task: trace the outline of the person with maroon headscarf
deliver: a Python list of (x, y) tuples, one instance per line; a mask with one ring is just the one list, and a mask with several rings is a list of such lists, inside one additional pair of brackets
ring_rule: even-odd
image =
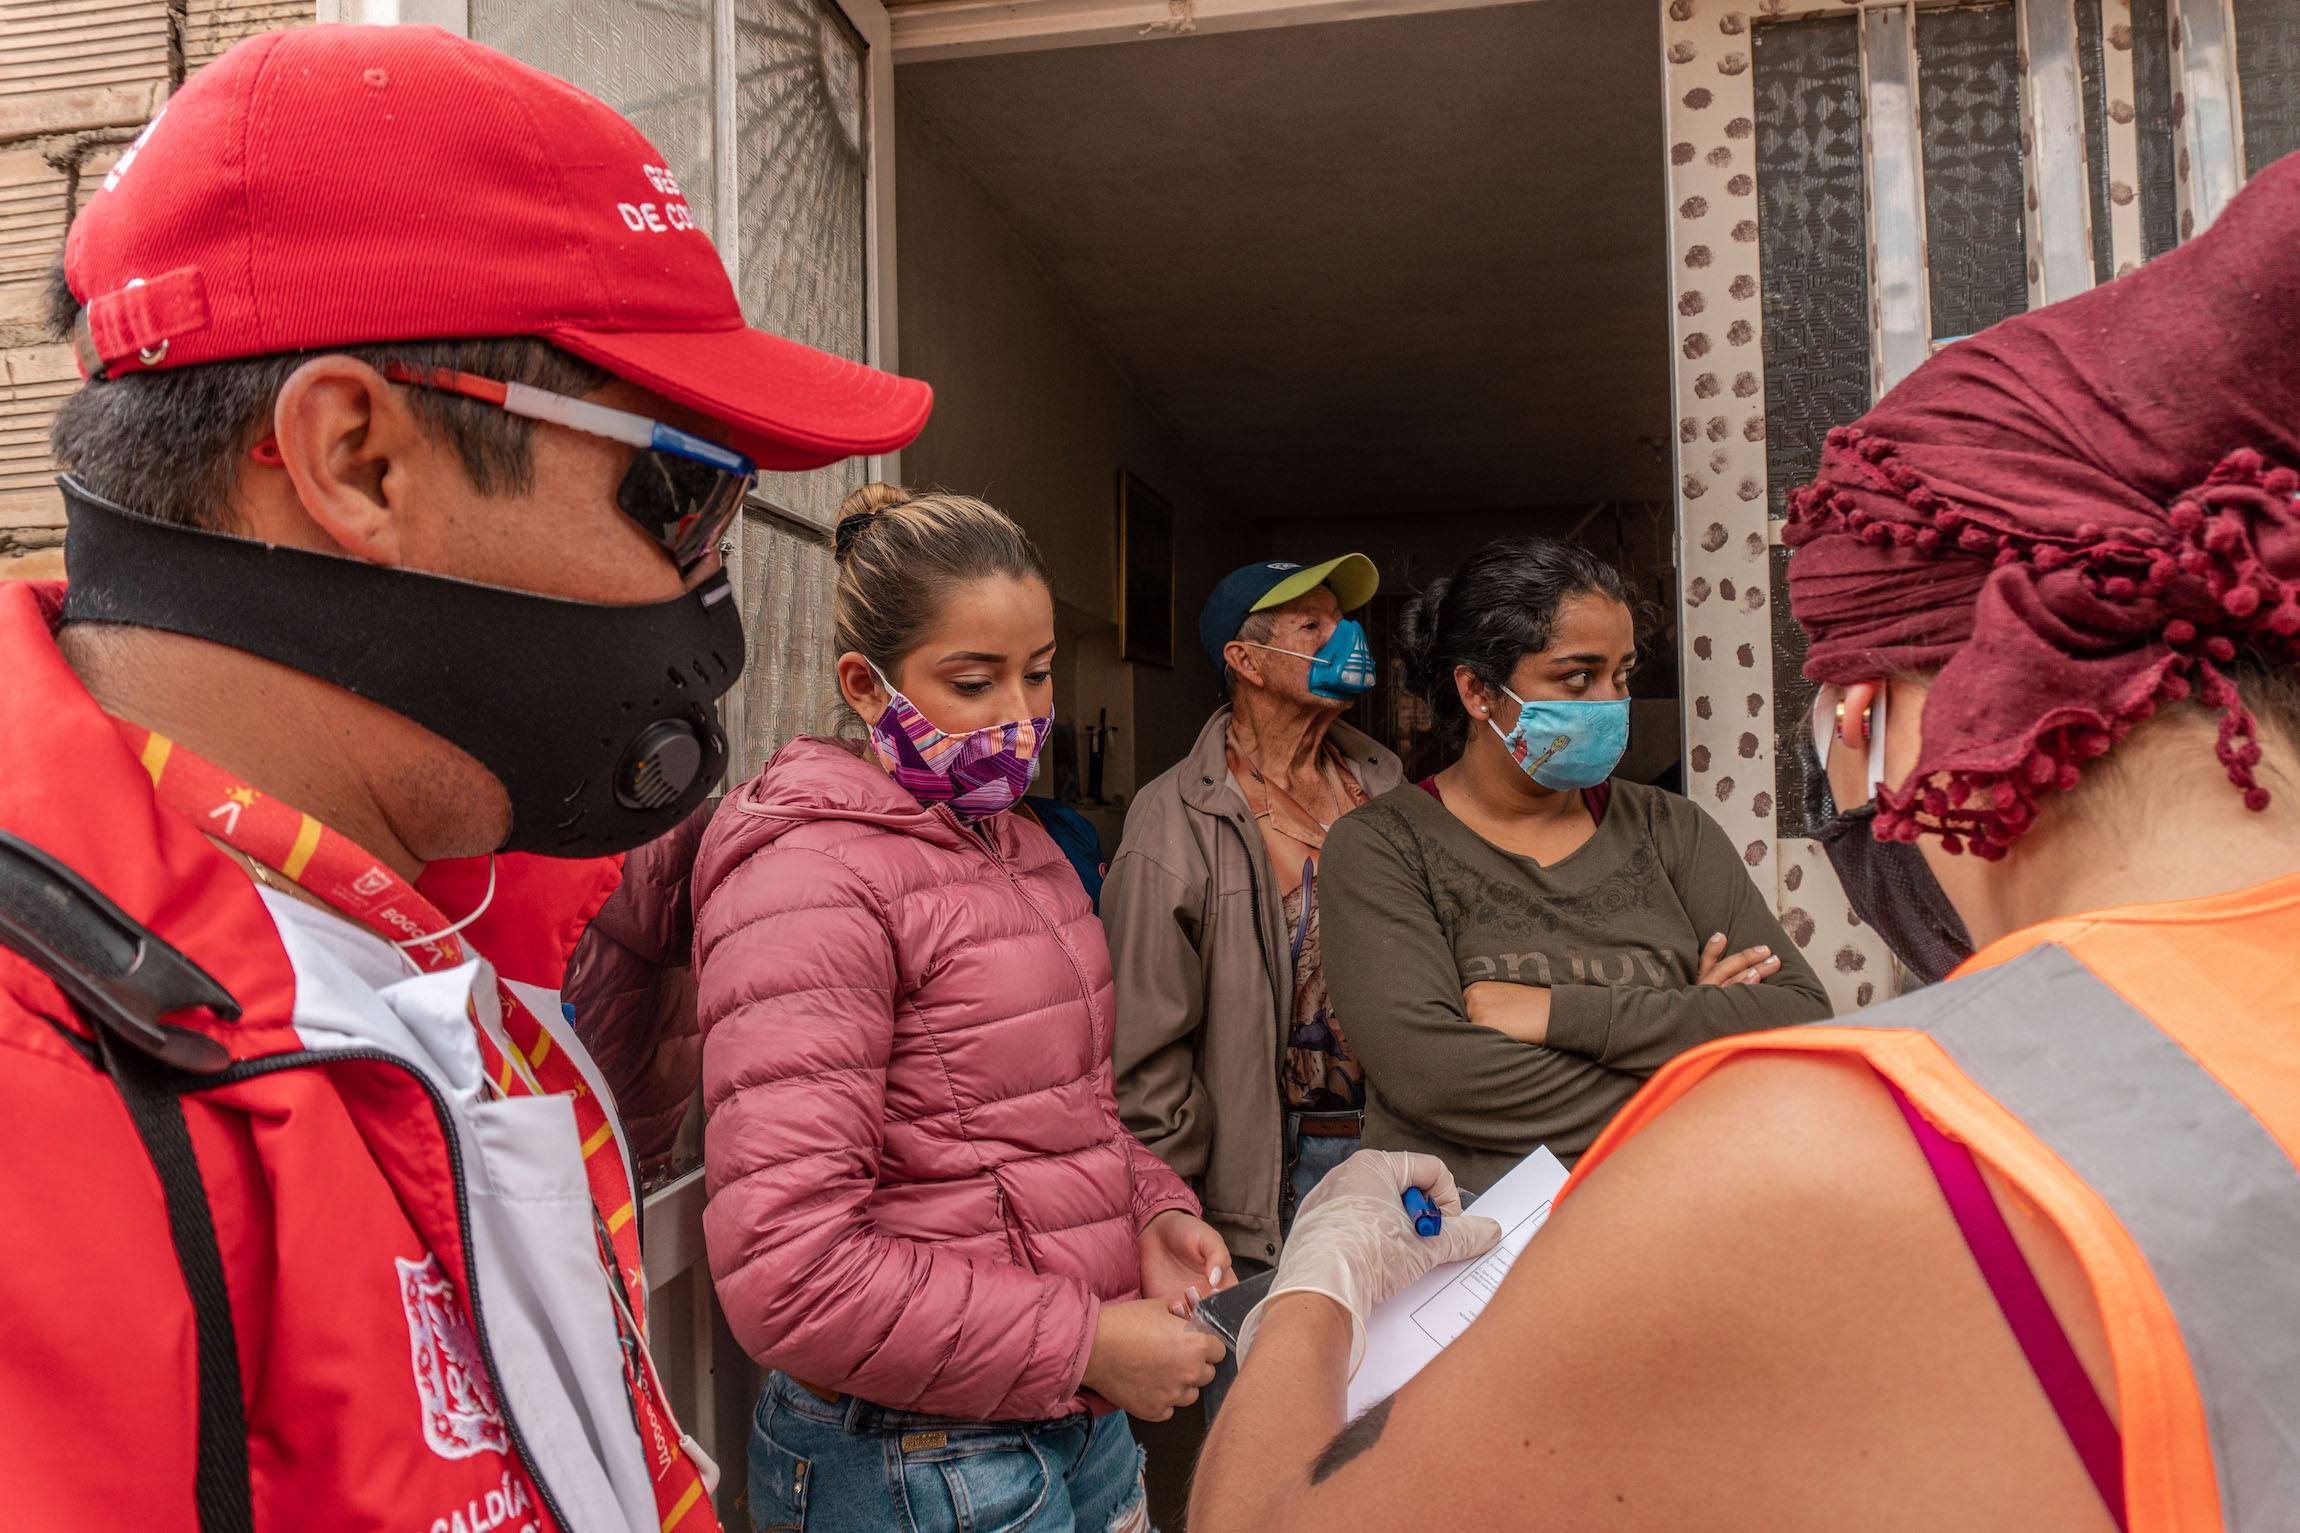
[[(1373, 1528), (2194, 1530), (2300, 1528), (2300, 821), (2300, 155), (2261, 172), (2206, 233), (2129, 277), (1949, 346), (1828, 443), (1818, 479), (1793, 498), (1789, 590), (1823, 694), (1814, 721), (1816, 804), (1853, 904), (1931, 985), (1836, 1022), (1719, 1040), (1666, 1065), (1593, 1147), (1481, 1316), (1406, 1387), (1343, 1429), (1345, 1387), (1367, 1312), (1436, 1259), (1396, 1202), (1407, 1185), (1459, 1209), (1437, 1163), (1361, 1153), (1305, 1201), (1196, 1476), (1193, 1533)], [(1448, 1248), (1494, 1238), (1465, 1218)]]

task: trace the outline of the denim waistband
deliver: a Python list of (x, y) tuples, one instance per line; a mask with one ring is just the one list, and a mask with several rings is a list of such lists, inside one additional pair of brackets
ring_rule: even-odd
[(779, 1369), (771, 1372), (767, 1388), (774, 1393), (779, 1407), (827, 1425), (836, 1426), (852, 1434), (908, 1434), (925, 1430), (940, 1430), (950, 1433), (1011, 1433), (1092, 1421), (1083, 1410), (1052, 1418), (984, 1421), (922, 1413), (888, 1407), (845, 1393), (835, 1403), (822, 1400)]

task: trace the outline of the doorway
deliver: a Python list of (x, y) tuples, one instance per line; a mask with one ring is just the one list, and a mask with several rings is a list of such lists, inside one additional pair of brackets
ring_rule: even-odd
[(1249, 561), (1366, 552), (1385, 578), (1365, 621), (1383, 679), (1351, 721), (1427, 768), (1427, 727), (1390, 654), (1394, 615), (1407, 597), (1491, 538), (1528, 532), (1577, 537), (1620, 564), (1652, 609), (1635, 767), (1660, 778), (1678, 761), (1665, 172), (1657, 9), (1605, 0), (1542, 1), (946, 58), (904, 40), (949, 7), (893, 7), (903, 365), (937, 386), (937, 414), (904, 459), (912, 480), (983, 495), (1022, 520), (1047, 549), (1067, 610), (1116, 621), (1115, 474), (1138, 474), (1178, 511), (1173, 597), (1181, 640), (1170, 663), (1130, 666), (1131, 781), (1143, 784), (1185, 754), (1217, 699), (1214, 675), (1193, 639), (1198, 608), (1221, 575)]

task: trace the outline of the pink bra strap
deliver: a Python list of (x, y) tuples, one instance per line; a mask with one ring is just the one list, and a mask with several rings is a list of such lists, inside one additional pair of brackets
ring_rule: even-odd
[(2120, 1530), (2126, 1528), (2120, 1432), (2090, 1380), (1967, 1147), (1949, 1137), (1924, 1117), (1890, 1079), (1884, 1081), (1915, 1135), (1965, 1241), (2059, 1421)]

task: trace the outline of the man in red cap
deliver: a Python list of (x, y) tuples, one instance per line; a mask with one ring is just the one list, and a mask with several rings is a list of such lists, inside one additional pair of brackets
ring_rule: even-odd
[(90, 381), (58, 414), (71, 582), (0, 591), (0, 1091), (14, 1242), (0, 1281), (14, 1336), (0, 1390), (0, 1523), (29, 1529), (710, 1529), (712, 1467), (673, 1419), (648, 1359), (635, 1184), (605, 1088), (553, 993), (570, 945), (617, 881), (620, 853), (674, 826), (719, 777), (727, 752), (711, 706), (741, 670), (743, 635), (717, 549), (759, 466), (798, 470), (902, 446), (926, 420), (928, 389), (746, 328), (722, 266), (659, 153), (611, 110), (561, 82), (434, 29), (322, 27), (253, 38), (199, 74), (153, 121), (73, 226), (56, 311)]

